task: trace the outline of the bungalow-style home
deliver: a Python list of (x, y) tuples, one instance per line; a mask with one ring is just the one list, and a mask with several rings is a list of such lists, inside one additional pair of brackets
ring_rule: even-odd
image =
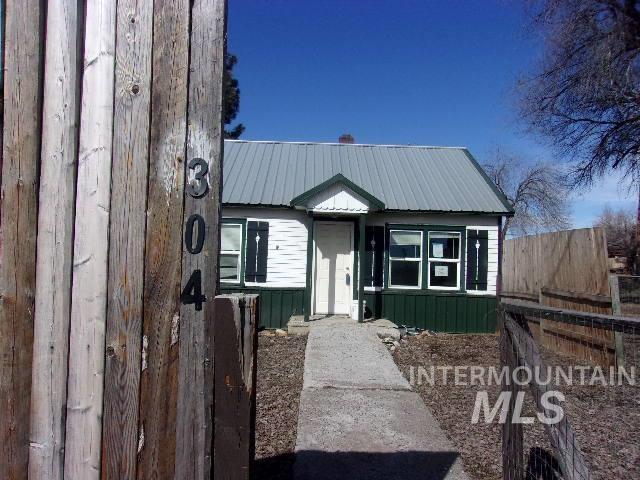
[(445, 332), (495, 332), (496, 287), (499, 261), (499, 230), (502, 218), (513, 214), (512, 208), (466, 148), (401, 145), (370, 145), (347, 143), (341, 136), (341, 143), (320, 143), (226, 140), (224, 145), (223, 196), (220, 275), (222, 293), (260, 293), (261, 324), (267, 328), (285, 327), (292, 316), (349, 315), (355, 319), (386, 318), (398, 324)]

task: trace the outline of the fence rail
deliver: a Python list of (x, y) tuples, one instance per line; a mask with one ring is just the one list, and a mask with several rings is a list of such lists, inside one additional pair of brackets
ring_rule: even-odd
[[(502, 299), (499, 309), (501, 332), (501, 360), (508, 373), (503, 379), (503, 392), (510, 392), (507, 419), (502, 431), (503, 477), (510, 480), (560, 478), (579, 480), (595, 478), (636, 478), (640, 473), (637, 454), (633, 457), (640, 425), (636, 412), (640, 399), (640, 391), (635, 378), (640, 350), (640, 319), (550, 307), (520, 300)], [(587, 358), (583, 355), (569, 355), (565, 352), (546, 347), (539, 342), (533, 329), (548, 320), (559, 326), (588, 328), (592, 331), (618, 335), (625, 355), (614, 357), (615, 363), (603, 369), (599, 358)], [(533, 425), (511, 422), (520, 416), (522, 407), (514, 399), (524, 386), (528, 386), (530, 402), (523, 407), (547, 419), (555, 419), (557, 406), (561, 407), (562, 415), (557, 423), (544, 423), (544, 435), (540, 433), (540, 424)], [(584, 335), (579, 339), (590, 351), (608, 349), (608, 344), (599, 340), (599, 335)], [(595, 436), (593, 431), (608, 432), (607, 444), (603, 442), (602, 434)], [(574, 379), (573, 372), (584, 372)], [(520, 386), (514, 380), (519, 378), (522, 382)], [(575, 328), (570, 332), (575, 337)]]

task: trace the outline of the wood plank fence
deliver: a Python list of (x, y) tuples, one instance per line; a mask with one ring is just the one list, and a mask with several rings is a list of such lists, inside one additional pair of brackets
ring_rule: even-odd
[[(0, 233), (0, 479), (211, 478), (214, 465), (224, 470), (224, 478), (248, 478), (252, 457), (256, 337), (258, 304), (255, 296), (217, 298), (222, 159), (222, 83), (226, 36), (226, 0), (23, 0), (0, 1), (3, 74)], [(214, 395), (230, 395), (221, 387), (213, 394), (216, 371), (246, 393), (239, 402), (216, 413)], [(214, 463), (216, 419), (243, 438), (233, 453), (222, 447)]]
[[(610, 314), (614, 312), (616, 289), (612, 289), (608, 266), (608, 258), (605, 231), (600, 228), (587, 228), (550, 233), (507, 240), (504, 244), (501, 297), (535, 302), (539, 305), (591, 313)], [(549, 319), (529, 318), (529, 327), (536, 341), (544, 346), (606, 366), (613, 365), (622, 358), (622, 343), (615, 332), (578, 325), (569, 325)]]

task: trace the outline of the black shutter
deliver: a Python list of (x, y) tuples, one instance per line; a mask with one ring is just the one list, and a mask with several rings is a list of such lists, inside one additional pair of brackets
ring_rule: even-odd
[(268, 235), (269, 230), (269, 226), (268, 222), (262, 222), (248, 221), (247, 226), (246, 253), (245, 270), (245, 281), (250, 282), (265, 283), (267, 278)]
[[(384, 247), (384, 226), (365, 226), (365, 250), (364, 273), (364, 285), (382, 287)], [(372, 272), (372, 262), (374, 263)], [(373, 239), (374, 245), (371, 244)]]
[(488, 230), (467, 230), (467, 269), (466, 290), (487, 290), (488, 248)]

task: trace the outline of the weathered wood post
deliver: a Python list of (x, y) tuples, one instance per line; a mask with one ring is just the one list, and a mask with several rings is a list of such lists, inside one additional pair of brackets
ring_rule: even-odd
[[(616, 275), (609, 274), (609, 278), (611, 298), (612, 308), (612, 313), (616, 315), (622, 315), (622, 309), (620, 299), (619, 277)], [(625, 366), (624, 341), (622, 332), (614, 332), (614, 342), (616, 367), (620, 368)]]
[(219, 480), (250, 480), (255, 447), (255, 427), (257, 352), (257, 330), (259, 323), (259, 303), (257, 295), (236, 296), (222, 295), (215, 298), (216, 320), (214, 324), (215, 358), (215, 398), (214, 479)]
[(139, 440), (140, 376), (142, 351), (142, 331), (145, 247), (149, 147), (153, 1), (119, 0), (116, 21), (116, 67), (115, 76), (110, 219), (109, 230), (109, 258), (107, 294), (105, 379), (102, 448), (102, 479), (135, 478)]
[(43, 83), (42, 69), (44, 49), (44, 5), (38, 0), (8, 1), (5, 13), (4, 40), (4, 97), (0, 221), (0, 466), (0, 478), (22, 479), (27, 477), (33, 328), (36, 280), (36, 246), (38, 211), (38, 179), (40, 160), (41, 99)]
[(69, 318), (70, 320), (74, 217), (81, 68), (82, 54), (77, 46), (81, 45), (82, 19), (82, 3), (75, 0), (50, 0), (47, 11), (46, 50), (44, 73), (43, 115), (38, 227), (34, 331), (32, 379), (31, 424), (29, 459), (29, 478), (54, 480), (63, 479), (65, 414), (67, 385)]
[(500, 342), (501, 364), (507, 368), (507, 375), (502, 378), (501, 391), (511, 393), (508, 401), (506, 421), (502, 426), (502, 467), (504, 480), (521, 480), (524, 475), (524, 441), (522, 424), (513, 422), (515, 411), (516, 397), (521, 388), (513, 380), (513, 372), (520, 365), (511, 336), (505, 325), (504, 312), (499, 309), (498, 313), (501, 317), (500, 322)]
[(71, 306), (66, 436), (65, 455), (65, 478), (97, 479), (100, 475), (101, 459), (101, 440), (104, 376), (104, 358), (106, 318), (108, 257), (109, 217), (111, 186), (112, 138), (116, 8), (112, 0), (98, 0), (87, 3), (80, 123), (74, 241), (73, 277), (71, 293)]
[(180, 313), (180, 330), (176, 441), (176, 476), (183, 478), (209, 480), (211, 471), (211, 454), (213, 431), (213, 364), (214, 360), (213, 327), (216, 321), (214, 299), (219, 290), (218, 259), (220, 232), (222, 189), (223, 126), (222, 106), (224, 59), (226, 48), (226, 2), (222, 0), (201, 0), (193, 3), (191, 15), (190, 62), (188, 97), (188, 121), (185, 172), (185, 194), (183, 222), (182, 279), (183, 292)]
[(153, 35), (151, 105), (147, 214), (145, 248), (144, 301), (139, 431), (140, 439), (144, 438), (138, 456), (138, 478), (181, 478), (175, 468), (176, 442), (176, 418), (180, 306), (182, 242), (183, 238), (184, 169), (187, 128), (187, 102), (189, 63), (189, 36), (190, 4), (189, 0), (167, 0), (153, 4)]

